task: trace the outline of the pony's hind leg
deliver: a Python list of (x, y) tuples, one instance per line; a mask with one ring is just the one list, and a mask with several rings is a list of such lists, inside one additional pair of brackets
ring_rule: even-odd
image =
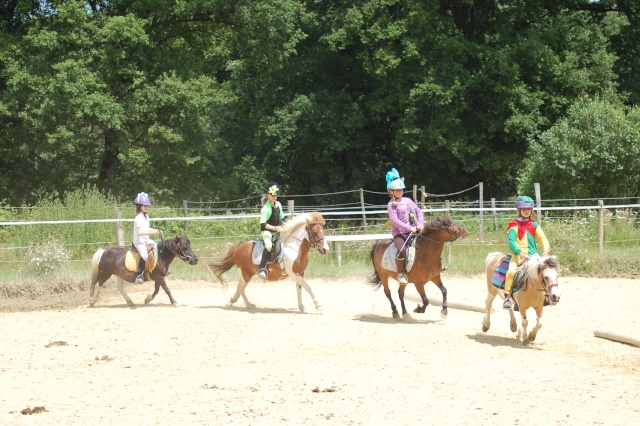
[(234, 296), (230, 300), (229, 304), (232, 305), (241, 297), (242, 297), (246, 307), (249, 309), (255, 309), (255, 305), (250, 302), (245, 294), (245, 290), (248, 284), (240, 273), (240, 278)]
[(90, 298), (89, 307), (93, 307), (97, 301), (100, 291), (101, 285), (94, 285), (97, 283), (93, 282), (90, 287)]
[(490, 320), (491, 311), (493, 302), (497, 294), (498, 293), (493, 293), (490, 291), (488, 291), (486, 300), (485, 301), (485, 315), (483, 319), (483, 326), (482, 328), (483, 332), (487, 332), (489, 330), (491, 321)]
[(173, 306), (177, 306), (176, 300), (172, 297), (171, 293), (163, 277), (158, 277), (155, 282), (154, 292), (146, 297), (144, 303), (147, 304), (151, 302), (155, 297), (159, 291), (159, 289), (161, 286), (167, 295), (168, 295), (170, 302)]
[(133, 307), (135, 306), (131, 299), (128, 296), (124, 290), (124, 286), (125, 282), (122, 278), (118, 276), (117, 279), (117, 288), (120, 293), (124, 298), (129, 307)]

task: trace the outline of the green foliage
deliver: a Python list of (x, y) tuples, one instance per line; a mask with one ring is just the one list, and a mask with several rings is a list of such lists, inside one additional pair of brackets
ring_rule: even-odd
[(584, 198), (601, 197), (604, 193), (609, 197), (637, 196), (640, 190), (637, 178), (640, 172), (640, 111), (635, 107), (627, 114), (624, 108), (606, 101), (581, 99), (570, 109), (566, 118), (559, 121), (530, 145), (524, 170), (519, 181), (520, 188), (530, 188), (534, 182), (540, 182), (545, 194), (545, 198)]

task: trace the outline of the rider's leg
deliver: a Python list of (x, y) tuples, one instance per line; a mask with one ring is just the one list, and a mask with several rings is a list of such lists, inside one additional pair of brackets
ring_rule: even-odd
[(266, 267), (269, 256), (273, 246), (271, 235), (271, 232), (267, 231), (263, 231), (262, 233), (264, 245), (264, 248), (259, 268), (258, 276), (263, 279), (266, 279), (268, 271), (267, 271)]
[(517, 261), (518, 257), (516, 256), (512, 256), (507, 273), (505, 279), (505, 299), (503, 305), (503, 309), (511, 309), (512, 305), (512, 299), (511, 294), (513, 283), (514, 278), (518, 265)]
[(405, 254), (406, 250), (405, 243), (406, 237), (401, 234), (394, 236), (394, 243), (396, 247), (397, 251), (397, 255), (395, 260), (396, 264), (397, 275), (397, 279), (400, 285), (406, 285), (408, 282), (407, 277), (405, 271)]
[(145, 282), (144, 275), (144, 269), (146, 261), (148, 258), (148, 254), (147, 249), (145, 244), (138, 244), (136, 247), (140, 255), (138, 266), (137, 276), (135, 282), (141, 284)]

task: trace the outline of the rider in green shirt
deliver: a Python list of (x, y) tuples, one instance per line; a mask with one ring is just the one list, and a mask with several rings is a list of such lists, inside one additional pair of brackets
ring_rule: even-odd
[(273, 248), (273, 242), (276, 241), (282, 228), (282, 222), (284, 218), (284, 214), (281, 203), (277, 199), (280, 192), (280, 186), (273, 181), (268, 183), (265, 189), (265, 194), (262, 199), (264, 205), (260, 211), (260, 221), (261, 233), (264, 244), (264, 249), (259, 268), (258, 276), (263, 279), (267, 279), (267, 272), (266, 265), (270, 254)]

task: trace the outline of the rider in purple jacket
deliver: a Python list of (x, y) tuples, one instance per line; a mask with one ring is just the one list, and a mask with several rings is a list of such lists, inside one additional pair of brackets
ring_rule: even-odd
[(397, 249), (396, 266), (398, 273), (398, 281), (400, 285), (406, 285), (408, 282), (405, 269), (406, 241), (412, 233), (416, 233), (422, 231), (424, 224), (423, 214), (420, 208), (409, 198), (403, 196), (405, 186), (404, 179), (400, 177), (396, 169), (392, 168), (386, 175), (387, 189), (390, 194), (391, 198), (387, 206), (387, 209), (392, 228), (392, 235), (394, 243)]

